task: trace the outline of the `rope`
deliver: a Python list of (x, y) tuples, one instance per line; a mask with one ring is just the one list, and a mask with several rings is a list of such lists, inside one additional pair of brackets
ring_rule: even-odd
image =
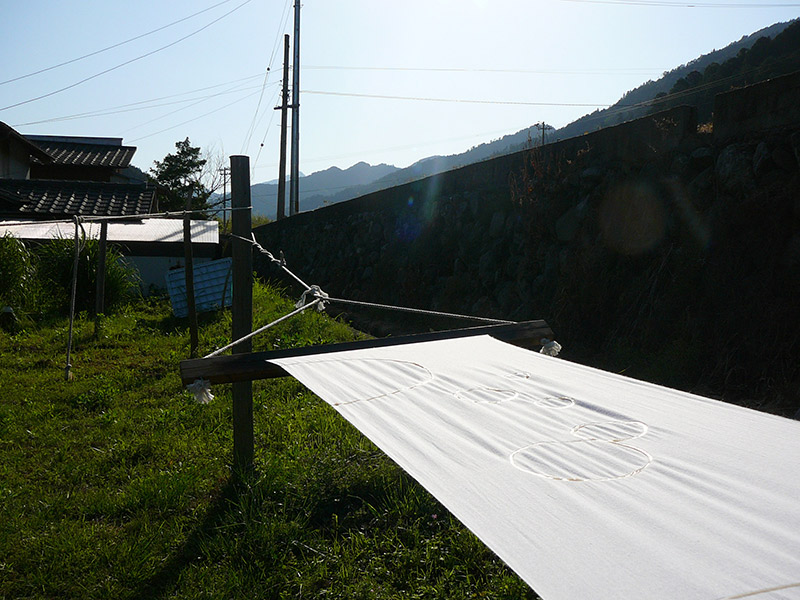
[(275, 258), (273, 254), (262, 247), (255, 239), (254, 233), (252, 239), (245, 238), (234, 234), (230, 234), (230, 237), (238, 239), (249, 243), (255, 247), (260, 253), (266, 256), (272, 263), (276, 264), (289, 275), (297, 281), (306, 291), (310, 291), (312, 287), (306, 283), (290, 270), (288, 268), (282, 253), (279, 259)]
[(231, 237), (250, 243), (273, 263), (277, 265), (304, 287), (306, 291), (303, 295), (309, 294), (316, 298), (325, 302), (334, 302), (410, 313), (451, 318), (496, 324), (512, 324), (516, 321), (504, 320), (427, 310), (351, 300), (330, 297), (320, 290), (318, 286), (309, 286), (288, 268), (282, 253), (280, 259), (275, 258), (273, 254), (262, 247), (255, 239), (254, 234), (251, 240), (240, 236), (231, 234)]
[(288, 269), (283, 253), (277, 258), (257, 242), (254, 235), (250, 239), (234, 234), (229, 234), (229, 237), (251, 244), (272, 263), (277, 265), (306, 289), (296, 305), (296, 310), (203, 357), (204, 359), (214, 357), (244, 341), (251, 338), (281, 322), (313, 306), (322, 311), (329, 302), (336, 302), (340, 303), (433, 316), (452, 318), (495, 324), (514, 324), (514, 321), (503, 320), (444, 312), (389, 305), (330, 297), (316, 285), (310, 286)]
[[(503, 320), (451, 313), (397, 306), (360, 301), (350, 300), (325, 296), (323, 300), (331, 302), (376, 308), (426, 315), (452, 318), (497, 324), (514, 324), (516, 321)], [(322, 300), (323, 296), (314, 296)]]
[(285, 320), (310, 308), (323, 301), (319, 298), (301, 306), (295, 310), (288, 314), (283, 316), (251, 333), (203, 357), (204, 359), (214, 357), (246, 340), (247, 340), (272, 327)]

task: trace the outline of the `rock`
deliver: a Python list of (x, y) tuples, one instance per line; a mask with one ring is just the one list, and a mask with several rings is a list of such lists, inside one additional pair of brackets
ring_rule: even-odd
[(510, 282), (505, 282), (500, 285), (495, 295), (495, 299), (503, 314), (509, 314), (514, 308), (520, 302), (520, 298), (517, 294), (515, 285)]
[(760, 177), (773, 168), (774, 164), (772, 161), (771, 156), (772, 155), (766, 142), (763, 141), (757, 145), (753, 158), (753, 171), (756, 177)]
[(712, 148), (708, 147), (700, 147), (693, 151), (690, 156), (690, 165), (692, 169), (699, 170), (711, 167), (714, 163), (714, 152)]
[(680, 176), (684, 176), (689, 171), (691, 162), (688, 156), (681, 154), (677, 154), (673, 159), (671, 166), (671, 172), (676, 175)]
[(496, 280), (498, 267), (497, 262), (497, 256), (495, 250), (489, 250), (480, 257), (478, 264), (478, 274), (482, 282), (489, 284), (493, 283)]
[(586, 198), (575, 206), (564, 213), (555, 223), (555, 230), (558, 240), (564, 242), (570, 242), (574, 240), (587, 212), (588, 202)]
[(800, 233), (796, 233), (787, 244), (782, 260), (783, 264), (790, 269), (795, 269), (800, 267)]
[(800, 132), (795, 132), (790, 136), (789, 141), (795, 156), (796, 163), (800, 163)]
[(10, 306), (2, 306), (0, 309), (0, 328), (9, 333), (14, 333), (18, 331), (20, 323), (12, 307)]
[(489, 230), (489, 236), (492, 238), (498, 238), (503, 234), (506, 217), (505, 213), (501, 211), (496, 211), (493, 215), (490, 223)]
[(488, 297), (482, 296), (473, 304), (470, 311), (473, 316), (490, 317), (496, 316), (497, 312), (495, 305)]
[(792, 173), (798, 166), (798, 162), (793, 153), (782, 147), (779, 147), (774, 149), (771, 155), (772, 160), (778, 167), (787, 172)]
[(715, 167), (715, 173), (720, 186), (726, 191), (732, 194), (743, 195), (754, 190), (755, 186), (752, 169), (752, 160), (743, 146), (732, 144), (722, 150), (717, 159)]
[(582, 171), (580, 175), (582, 182), (587, 183), (599, 183), (602, 179), (604, 174), (604, 170), (597, 166), (590, 166)]

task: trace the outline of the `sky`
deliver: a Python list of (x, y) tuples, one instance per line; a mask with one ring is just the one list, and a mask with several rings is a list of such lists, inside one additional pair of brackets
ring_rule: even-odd
[[(307, 174), (335, 166), (344, 169), (360, 161), (404, 167), (427, 156), (456, 154), (542, 121), (559, 128), (595, 109), (613, 104), (627, 91), (667, 71), (769, 25), (800, 17), (800, 3), (786, 0), (434, 0), (304, 0), (301, 9), (300, 56), (300, 170)], [(239, 153), (250, 157), (253, 184), (278, 178), (280, 111), (273, 110), (280, 102), (284, 32), (293, 35), (294, 0), (69, 0), (0, 0), (0, 120), (22, 133), (123, 138), (124, 144), (138, 147), (133, 164), (147, 171), (186, 138), (219, 162)]]

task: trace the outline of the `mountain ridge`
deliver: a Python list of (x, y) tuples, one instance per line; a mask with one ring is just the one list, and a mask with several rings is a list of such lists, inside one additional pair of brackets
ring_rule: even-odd
[[(404, 169), (384, 164), (372, 166), (362, 160), (347, 169), (332, 167), (300, 178), (300, 204), (303, 211), (312, 210), (330, 204), (340, 202), (498, 156), (519, 151), (531, 146), (542, 136), (535, 124), (519, 131), (473, 147), (464, 152), (452, 155), (424, 157)], [(679, 80), (716, 62), (723, 62), (750, 48), (762, 37), (774, 38), (800, 19), (777, 23), (745, 36), (719, 50), (715, 49), (688, 62), (663, 73), (661, 78), (648, 81), (627, 92), (611, 107), (597, 110), (581, 117), (561, 128), (547, 131), (545, 135), (545, 143), (573, 137), (640, 117), (653, 110), (659, 96), (667, 94)], [(250, 187), (254, 213), (274, 218), (277, 204), (277, 182), (256, 184)]]

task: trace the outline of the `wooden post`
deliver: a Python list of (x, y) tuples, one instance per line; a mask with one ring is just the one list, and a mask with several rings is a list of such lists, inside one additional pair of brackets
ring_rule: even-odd
[(104, 315), (104, 288), (106, 269), (107, 241), (108, 221), (102, 221), (99, 241), (97, 270), (96, 277), (96, 293), (95, 316), (95, 328), (94, 335), (95, 339), (99, 339), (101, 332), (101, 322)]
[(197, 314), (196, 308), (193, 271), (193, 259), (191, 237), (191, 202), (192, 194), (190, 189), (187, 196), (186, 207), (183, 222), (184, 254), (185, 254), (185, 283), (190, 333), (190, 357), (195, 358), (198, 353), (199, 340)]
[[(248, 241), (251, 236), (251, 210), (249, 157), (245, 156), (230, 156), (231, 169), (232, 247), (233, 270), (232, 275), (233, 294), (232, 303), (232, 339), (237, 340), (252, 332), (252, 281), (253, 271), (252, 246)], [(252, 381), (240, 381), (232, 384), (233, 402), (233, 452), (234, 470), (241, 474), (252, 470), (254, 450)], [(251, 353), (253, 344), (247, 340), (232, 349), (233, 354)]]
[(544, 320), (537, 320), (517, 323), (483, 326), (404, 336), (348, 342), (318, 346), (312, 346), (255, 353), (244, 355), (218, 356), (207, 358), (181, 361), (180, 366), (181, 379), (185, 386), (199, 379), (206, 379), (212, 384), (231, 383), (288, 376), (281, 367), (268, 362), (273, 359), (324, 354), (371, 348), (376, 348), (407, 344), (484, 335), (490, 335), (496, 339), (525, 348), (534, 348), (542, 346), (542, 338), (553, 339), (553, 331)]

